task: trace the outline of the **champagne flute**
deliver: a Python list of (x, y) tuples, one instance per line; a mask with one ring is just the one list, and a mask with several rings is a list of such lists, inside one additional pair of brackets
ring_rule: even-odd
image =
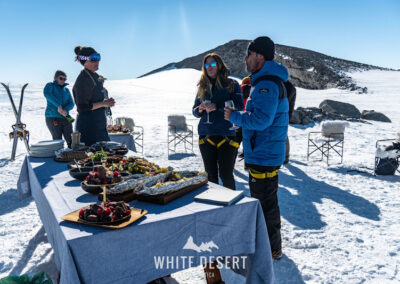
[[(212, 124), (213, 123), (209, 121), (209, 113), (207, 110), (207, 121), (204, 123), (208, 124)], [(207, 105), (211, 104), (211, 100), (206, 100), (203, 102)]]
[[(235, 106), (233, 100), (228, 100), (226, 101), (225, 102), (225, 107), (232, 110), (235, 110)], [(233, 126), (228, 129), (230, 130), (235, 130), (239, 128), (239, 127), (233, 125)]]

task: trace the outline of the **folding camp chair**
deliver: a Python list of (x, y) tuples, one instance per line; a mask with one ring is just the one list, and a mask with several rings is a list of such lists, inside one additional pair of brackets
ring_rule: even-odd
[[(168, 146), (168, 156), (170, 151), (176, 152), (176, 146), (181, 143), (185, 144), (184, 145), (185, 153), (189, 148), (193, 153), (193, 126), (186, 124), (186, 120), (185, 116), (181, 115), (168, 115), (168, 138), (167, 142)], [(186, 145), (189, 144), (189, 147)]]
[(307, 162), (310, 156), (314, 153), (321, 153), (321, 157), (320, 161), (326, 158), (328, 167), (329, 165), (329, 159), (332, 155), (339, 155), (341, 164), (343, 161), (344, 137), (344, 133), (345, 127), (349, 124), (346, 122), (342, 122), (331, 121), (327, 122), (323, 122), (321, 125), (321, 131), (308, 132)]
[[(374, 175), (394, 175), (397, 170), (400, 174), (400, 170), (398, 169), (400, 162), (400, 139), (385, 139), (381, 140), (376, 140), (376, 147), (375, 160)], [(383, 143), (388, 141), (395, 142), (399, 143), (393, 143), (393, 145), (397, 144), (398, 147), (388, 147)]]
[(140, 148), (142, 154), (143, 154), (144, 148), (144, 128), (141, 126), (135, 125), (133, 118), (127, 117), (117, 117), (115, 120), (115, 124), (120, 125), (123, 121), (124, 123), (124, 128), (125, 126), (128, 130), (129, 128), (130, 133), (134, 138), (135, 145)]

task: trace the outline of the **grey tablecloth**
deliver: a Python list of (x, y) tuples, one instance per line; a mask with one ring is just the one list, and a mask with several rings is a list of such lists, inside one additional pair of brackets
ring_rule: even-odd
[[(32, 194), (34, 198), (49, 241), (54, 249), (56, 262), (61, 274), (61, 283), (144, 283), (183, 269), (182, 265), (178, 267), (167, 267), (165, 262), (162, 269), (156, 268), (155, 257), (190, 257), (194, 266), (200, 265), (202, 257), (243, 255), (247, 257), (244, 269), (238, 270), (241, 274), (246, 276), (247, 283), (274, 283), (272, 261), (266, 227), (260, 204), (257, 200), (246, 197), (234, 205), (224, 206), (195, 202), (194, 197), (209, 186), (218, 187), (217, 185), (210, 183), (166, 205), (159, 205), (136, 201), (129, 203), (137, 208), (146, 209), (149, 213), (139, 221), (121, 230), (108, 230), (62, 221), (61, 216), (97, 201), (96, 197), (85, 192), (81, 189), (78, 182), (70, 177), (65, 164), (55, 162), (51, 159), (26, 157), (23, 165), (18, 183), (18, 188), (22, 198)], [(191, 237), (196, 245), (213, 242), (216, 246), (204, 251), (198, 252), (194, 250), (182, 249)]]
[(134, 137), (130, 134), (109, 134), (111, 141), (118, 142), (126, 145), (128, 149), (133, 151), (136, 152), (136, 148), (134, 140)]

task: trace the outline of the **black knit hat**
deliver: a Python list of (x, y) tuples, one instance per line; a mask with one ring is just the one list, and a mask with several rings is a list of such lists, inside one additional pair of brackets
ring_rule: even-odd
[(76, 60), (79, 60), (82, 65), (84, 65), (86, 61), (87, 60), (82, 60), (78, 59), (79, 54), (80, 55), (85, 56), (89, 56), (93, 54), (97, 53), (96, 50), (91, 47), (83, 46), (76, 46), (74, 50), (75, 54), (77, 55)]
[(257, 38), (250, 42), (250, 43), (247, 50), (255, 52), (262, 55), (263, 55), (266, 61), (270, 61), (274, 59), (275, 48), (275, 44), (274, 43), (270, 38), (265, 36), (262, 36)]
[(66, 73), (60, 70), (57, 70), (55, 73), (54, 78), (56, 78), (60, 76), (62, 76), (67, 77)]

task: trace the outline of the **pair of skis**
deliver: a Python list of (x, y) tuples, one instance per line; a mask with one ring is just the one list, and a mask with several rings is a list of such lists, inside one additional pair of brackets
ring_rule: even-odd
[(17, 111), (16, 106), (12, 97), (9, 87), (3, 83), (1, 83), (6, 90), (11, 103), (14, 114), (16, 119), (16, 123), (17, 124), (13, 125), (14, 130), (13, 143), (11, 158), (11, 162), (15, 160), (18, 138), (18, 132), (20, 131), (23, 133), (22, 138), (28, 152), (30, 151), (29, 144), (23, 128), (21, 128), (22, 123), (21, 122), (22, 105), (23, 101), (24, 93), (26, 87), (27, 87), (28, 83), (27, 83), (22, 87), (19, 106)]

